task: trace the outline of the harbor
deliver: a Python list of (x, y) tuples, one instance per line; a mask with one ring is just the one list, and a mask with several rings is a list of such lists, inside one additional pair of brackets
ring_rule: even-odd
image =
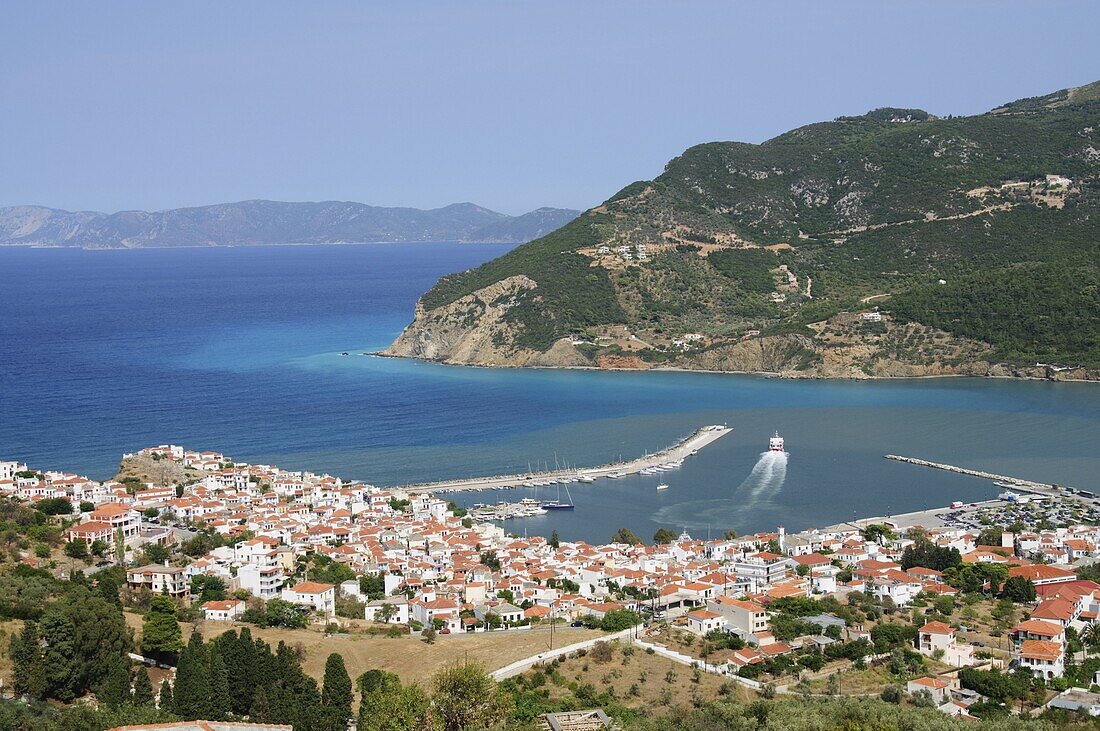
[(678, 467), (688, 458), (732, 431), (731, 427), (724, 425), (708, 425), (698, 429), (689, 436), (666, 449), (631, 460), (584, 468), (571, 467), (509, 475), (472, 478), (406, 485), (403, 489), (415, 493), (434, 492), (458, 492), (546, 486), (571, 483), (591, 483), (600, 478), (617, 479), (634, 474), (654, 474), (661, 471)]
[[(956, 501), (947, 506), (889, 515), (859, 518), (829, 526), (825, 530), (841, 530), (847, 528), (863, 529), (872, 524), (884, 524), (902, 532), (917, 526), (926, 529), (967, 528), (980, 529), (981, 523), (980, 516), (999, 512), (1003, 522), (1004, 512), (1014, 512), (1013, 518), (1019, 519), (1024, 513), (1056, 509), (1050, 506), (1065, 505), (1075, 510), (1095, 511), (1099, 501), (1093, 492), (1068, 486), (1023, 479), (985, 471), (966, 468), (913, 457), (885, 454), (885, 459), (994, 481), (995, 487), (1006, 488), (994, 499), (964, 502)], [(1014, 490), (1028, 495), (1016, 494)]]

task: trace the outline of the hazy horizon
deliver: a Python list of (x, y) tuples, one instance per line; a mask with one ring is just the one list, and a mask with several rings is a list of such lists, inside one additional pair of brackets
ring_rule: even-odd
[(277, 2), (153, 4), (135, 2), (8, 4), (0, 12), (0, 87), (9, 103), (1, 119), (0, 206), (39, 205), (73, 211), (160, 210), (257, 199), (300, 201), (338, 200), (427, 209), (468, 201), (512, 216), (543, 206), (585, 210), (632, 181), (657, 176), (666, 162), (693, 144), (718, 140), (760, 142), (794, 127), (883, 106), (918, 107), (939, 115), (980, 113), (1004, 102), (1100, 79), (1092, 30), (1100, 23), (1100, 6), (1093, 3), (949, 2), (852, 3), (721, 4), (717, 3), (506, 3), (374, 5), (340, 2), (306, 6)]

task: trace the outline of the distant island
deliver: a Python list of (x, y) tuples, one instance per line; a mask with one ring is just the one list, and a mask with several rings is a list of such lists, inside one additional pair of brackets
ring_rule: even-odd
[(466, 202), (428, 210), (400, 207), (377, 207), (354, 202), (285, 202), (254, 200), (241, 202), (151, 212), (134, 210), (114, 213), (74, 212), (36, 206), (0, 207), (0, 246), (33, 246), (99, 248), (148, 248), (380, 242), (409, 242), (442, 241), (520, 243), (542, 236), (572, 221), (580, 211), (545, 207), (514, 217)]
[(970, 117), (938, 117), (918, 109), (887, 108), (795, 129), (761, 144), (716, 142), (690, 147), (653, 180), (634, 182), (561, 228), (474, 269), (444, 277), (419, 300), (414, 320), (385, 354), (469, 365), (639, 369), (662, 368), (774, 373), (790, 377), (850, 378), (973, 375), (1100, 379), (1100, 86), (1099, 82), (1009, 103)]

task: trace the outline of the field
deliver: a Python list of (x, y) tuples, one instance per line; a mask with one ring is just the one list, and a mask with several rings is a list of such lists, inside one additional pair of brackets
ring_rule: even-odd
[[(643, 709), (654, 709), (663, 706), (691, 706), (694, 700), (713, 700), (719, 697), (721, 688), (734, 699), (746, 701), (757, 698), (753, 692), (724, 678), (709, 673), (700, 673), (697, 678), (691, 668), (655, 654), (649, 654), (639, 648), (613, 641), (610, 645), (610, 653), (601, 659), (595, 651), (590, 651), (581, 657), (571, 657), (561, 662), (538, 688), (547, 691), (549, 700), (558, 701), (573, 695), (584, 694), (577, 689), (588, 685), (598, 694), (608, 692), (623, 705)], [(523, 679), (530, 686), (530, 679), (544, 673), (544, 669), (536, 669), (524, 674)]]
[[(343, 656), (349, 674), (354, 679), (367, 670), (377, 668), (397, 673), (406, 681), (426, 681), (439, 669), (447, 664), (467, 660), (480, 662), (490, 671), (548, 649), (549, 632), (545, 630), (517, 631), (448, 636), (441, 635), (430, 645), (415, 637), (388, 638), (378, 635), (356, 634), (328, 636), (318, 629), (289, 630), (272, 628), (262, 629), (251, 625), (219, 622), (199, 622), (204, 639), (211, 639), (231, 629), (249, 627), (252, 634), (275, 646), (280, 640), (304, 652), (303, 669), (319, 681), (323, 678), (325, 661), (330, 653), (337, 652)], [(555, 632), (555, 646), (561, 646), (603, 635), (599, 631), (558, 627)], [(140, 638), (141, 615), (126, 612), (127, 623), (135, 630), (135, 636)], [(183, 623), (184, 640), (191, 636), (193, 625)]]

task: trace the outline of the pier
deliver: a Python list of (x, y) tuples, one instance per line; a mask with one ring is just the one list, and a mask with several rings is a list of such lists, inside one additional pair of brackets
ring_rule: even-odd
[(411, 492), (453, 492), (511, 488), (537, 484), (544, 485), (564, 481), (590, 482), (600, 478), (616, 478), (639, 473), (648, 468), (655, 468), (670, 462), (677, 462), (685, 459), (729, 433), (733, 429), (724, 425), (712, 425), (702, 427), (686, 438), (662, 451), (632, 460), (585, 468), (572, 468), (520, 474), (443, 481), (410, 485), (401, 488)]
[(912, 457), (888, 454), (883, 456), (886, 459), (914, 465), (933, 468), (970, 476), (993, 480), (1000, 482), (1013, 489), (1041, 495), (1054, 496), (1059, 496), (1069, 492), (1076, 492), (1075, 488), (1048, 483), (1043, 483), (977, 470), (939, 463)]

